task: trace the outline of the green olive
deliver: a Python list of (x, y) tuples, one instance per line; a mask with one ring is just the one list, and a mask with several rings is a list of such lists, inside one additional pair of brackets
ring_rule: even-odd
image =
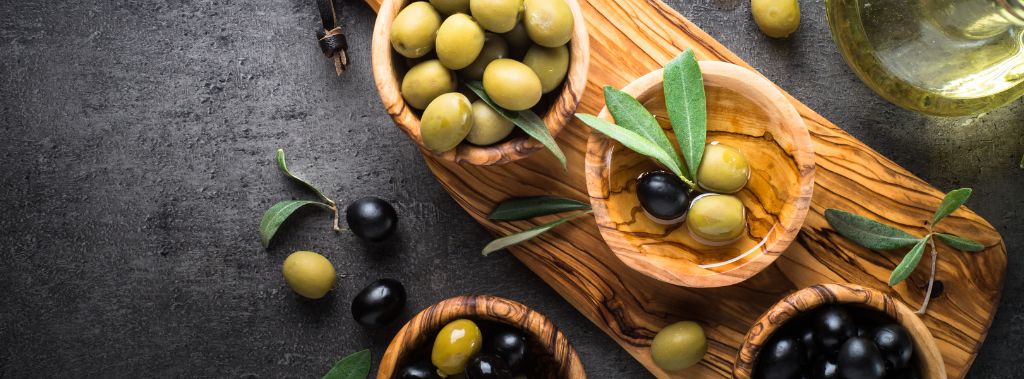
[(735, 193), (742, 189), (747, 183), (750, 177), (750, 170), (748, 162), (744, 155), (737, 148), (717, 143), (713, 143), (706, 146), (697, 174), (697, 183), (707, 191), (719, 193)]
[(435, 9), (445, 15), (451, 15), (457, 13), (469, 13), (470, 7), (470, 0), (429, 0)]
[(528, 66), (515, 60), (507, 59), (497, 59), (486, 68), (483, 79), (483, 86), (486, 93), (497, 105), (508, 110), (517, 111), (529, 109), (538, 103), (542, 94), (542, 86), (539, 78)]
[(463, 373), (469, 360), (481, 350), (482, 344), (482, 338), (480, 330), (474, 322), (464, 319), (459, 319), (446, 324), (437, 335), (432, 348), (431, 361), (441, 374), (446, 376)]
[(458, 13), (447, 18), (441, 25), (437, 32), (436, 47), (438, 58), (445, 67), (454, 70), (465, 68), (475, 61), (482, 49), (485, 41), (484, 31), (469, 15)]
[(657, 333), (651, 344), (651, 356), (656, 365), (666, 371), (672, 372), (682, 370), (692, 366), (702, 360), (707, 350), (707, 341), (704, 333), (700, 325), (691, 321), (682, 321), (667, 326)]
[(429, 60), (412, 67), (406, 74), (402, 81), (401, 90), (403, 96), (408, 104), (415, 109), (425, 109), (429, 103), (442, 94), (455, 91), (457, 83), (454, 73), (443, 66), (439, 60)]
[(522, 61), (536, 73), (542, 84), (542, 93), (548, 93), (558, 88), (565, 78), (569, 67), (569, 51), (566, 45), (552, 48), (540, 46), (535, 46), (529, 49)]
[(496, 33), (504, 33), (512, 30), (519, 20), (523, 4), (523, 0), (473, 0), (469, 3), (472, 15), (480, 24), (483, 28)]
[(400, 11), (391, 24), (390, 40), (394, 49), (403, 56), (410, 58), (417, 58), (425, 55), (434, 49), (436, 35), (441, 24), (441, 17), (433, 7), (426, 2), (414, 2)]
[(700, 242), (712, 246), (726, 244), (735, 240), (746, 231), (746, 220), (745, 209), (741, 201), (736, 196), (716, 194), (704, 194), (694, 199), (686, 216), (686, 224), (693, 237)]
[(493, 60), (508, 57), (508, 45), (505, 40), (498, 35), (489, 32), (485, 34), (485, 43), (477, 59), (471, 64), (460, 71), (461, 77), (465, 80), (470, 80), (477, 81), (481, 80), (485, 69)]
[(499, 114), (492, 108), (481, 100), (478, 100), (472, 103), (473, 125), (469, 133), (466, 137), (466, 140), (476, 145), (484, 146), (493, 144), (500, 141), (509, 135), (512, 131), (514, 127), (513, 123)]
[(547, 47), (557, 47), (565, 44), (571, 39), (574, 22), (574, 17), (569, 7), (564, 0), (525, 0), (523, 22), (529, 36), (536, 44)]
[(751, 12), (756, 23), (764, 34), (770, 37), (777, 38), (785, 38), (797, 30), (800, 20), (800, 12), (798, 0), (751, 0)]
[(513, 29), (506, 33), (502, 34), (502, 36), (509, 45), (510, 58), (511, 57), (518, 59), (524, 55), (533, 44), (523, 24), (518, 22)]
[(336, 278), (336, 271), (332, 264), (322, 255), (308, 251), (297, 251), (288, 256), (284, 262), (282, 272), (287, 284), (293, 291), (302, 296), (311, 299), (319, 299), (325, 296), (335, 284)]
[(444, 152), (454, 148), (465, 139), (474, 124), (472, 106), (468, 99), (462, 94), (457, 92), (452, 92), (439, 96), (428, 105), (421, 118), (421, 136), (424, 146), (435, 152)]

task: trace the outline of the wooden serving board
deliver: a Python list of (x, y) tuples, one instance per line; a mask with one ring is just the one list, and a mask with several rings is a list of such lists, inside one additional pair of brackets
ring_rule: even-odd
[[(813, 202), (800, 236), (774, 265), (740, 285), (710, 289), (681, 288), (653, 280), (626, 267), (608, 250), (592, 218), (579, 219), (510, 251), (657, 377), (730, 377), (735, 356), (749, 327), (765, 311), (788, 293), (817, 283), (850, 282), (881, 290), (915, 308), (921, 303), (928, 271), (920, 268), (906, 282), (891, 289), (886, 285), (889, 274), (902, 257), (903, 252), (873, 252), (859, 247), (833, 232), (822, 215), (826, 208), (840, 208), (873, 217), (919, 235), (944, 194), (876, 152), (795, 99), (789, 97), (806, 123), (813, 141), (817, 168)], [(634, 79), (659, 68), (684, 49), (692, 48), (700, 60), (720, 60), (750, 67), (729, 50), (659, 0), (580, 0), (590, 35), (591, 60), (587, 89), (578, 110), (596, 115), (603, 106), (602, 87), (607, 84), (621, 88)], [(960, 253), (940, 245), (938, 276), (945, 288), (922, 319), (936, 339), (950, 378), (964, 378), (986, 335), (998, 305), (1007, 263), (1005, 246), (995, 228), (973, 212), (961, 209), (937, 228), (969, 237), (986, 244), (987, 250), (974, 254)], [(494, 234), (508, 234), (554, 219), (549, 217), (530, 222), (494, 223), (485, 219), (496, 203), (511, 197), (548, 194), (588, 200), (583, 163), (590, 129), (574, 121), (557, 138), (568, 159), (569, 172), (563, 172), (551, 154), (543, 151), (510, 165), (487, 167), (460, 165), (436, 159), (425, 152), (425, 161), (436, 177), (466, 211)], [(709, 338), (709, 353), (699, 365), (671, 376), (655, 367), (649, 356), (649, 344), (656, 332), (669, 323), (681, 320), (701, 321)], [(376, 10), (381, 0), (366, 0)]]

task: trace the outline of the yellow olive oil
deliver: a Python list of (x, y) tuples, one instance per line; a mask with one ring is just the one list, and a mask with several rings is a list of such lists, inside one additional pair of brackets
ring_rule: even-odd
[(976, 114), (997, 108), (1024, 94), (1024, 0), (826, 0), (826, 12), (833, 37), (840, 51), (850, 66), (869, 87), (891, 102), (908, 109), (936, 115), (953, 116)]

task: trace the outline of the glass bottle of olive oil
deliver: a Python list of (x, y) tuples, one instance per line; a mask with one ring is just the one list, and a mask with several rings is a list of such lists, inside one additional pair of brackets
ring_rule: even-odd
[(833, 37), (845, 59), (862, 80), (877, 93), (895, 104), (913, 110), (936, 115), (953, 116), (976, 114), (996, 108), (1024, 95), (1024, 0), (826, 0), (826, 12)]

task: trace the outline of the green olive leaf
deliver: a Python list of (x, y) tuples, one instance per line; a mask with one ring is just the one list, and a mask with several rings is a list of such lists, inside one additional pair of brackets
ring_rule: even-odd
[(912, 273), (919, 263), (923, 254), (927, 240), (927, 238), (923, 238), (918, 241), (916, 245), (905, 255), (903, 259), (892, 272), (888, 283), (890, 287), (894, 286), (907, 278)]
[(940, 241), (949, 246), (961, 251), (970, 252), (978, 252), (985, 249), (985, 245), (975, 241), (954, 235), (941, 233), (935, 233), (934, 236)]
[(638, 153), (655, 159), (676, 175), (683, 179), (689, 185), (693, 187), (692, 181), (685, 177), (681, 169), (676, 163), (675, 159), (655, 144), (637, 133), (623, 127), (608, 122), (602, 119), (592, 115), (577, 113), (576, 117), (592, 128), (619, 142), (626, 147)]
[(318, 201), (304, 200), (289, 200), (276, 203), (269, 209), (264, 214), (259, 226), (259, 232), (262, 244), (264, 248), (268, 248), (271, 241), (282, 224), (286, 220), (298, 209), (308, 205), (318, 205), (330, 209), (329, 205)]
[(679, 167), (685, 167), (672, 144), (654, 116), (635, 98), (629, 94), (610, 86), (604, 86), (605, 104), (615, 120), (615, 124), (641, 135), (658, 146), (674, 159)]
[(366, 349), (347, 356), (336, 362), (332, 369), (323, 376), (323, 379), (367, 379), (371, 366), (371, 356), (370, 351)]
[(593, 211), (586, 210), (558, 220), (516, 233), (500, 238), (494, 240), (485, 246), (482, 251), (482, 255), (487, 256), (496, 251), (527, 241), (544, 233), (564, 223), (577, 218), (583, 215), (591, 213)]
[(707, 111), (703, 80), (699, 65), (692, 50), (688, 49), (667, 64), (663, 74), (663, 83), (666, 106), (671, 124), (691, 179), (695, 179), (705, 148), (707, 129)]
[(481, 82), (478, 81), (466, 82), (466, 86), (472, 90), (481, 100), (505, 118), (510, 121), (522, 130), (528, 135), (541, 143), (559, 160), (564, 170), (567, 170), (567, 161), (564, 154), (551, 134), (543, 120), (533, 112), (529, 110), (515, 112), (502, 108), (495, 103), (489, 97), (484, 90)]
[(923, 240), (901, 230), (852, 213), (836, 209), (826, 209), (825, 216), (829, 223), (838, 233), (864, 247), (876, 250), (889, 250), (914, 245)]
[(948, 192), (935, 213), (931, 222), (932, 227), (944, 218), (951, 214), (968, 200), (972, 193), (972, 189), (968, 188), (962, 188)]
[(317, 188), (305, 180), (298, 177), (291, 173), (286, 163), (284, 150), (279, 148), (276, 152), (276, 162), (280, 170), (288, 177), (301, 184), (315, 193), (325, 202), (329, 204), (334, 202), (327, 197)]
[(488, 217), (490, 220), (503, 221), (511, 221), (522, 220), (545, 215), (549, 215), (568, 211), (579, 210), (588, 210), (592, 207), (588, 204), (572, 199), (549, 196), (539, 196), (537, 197), (513, 198), (498, 204)]

